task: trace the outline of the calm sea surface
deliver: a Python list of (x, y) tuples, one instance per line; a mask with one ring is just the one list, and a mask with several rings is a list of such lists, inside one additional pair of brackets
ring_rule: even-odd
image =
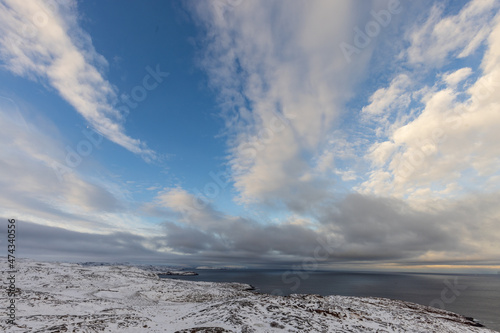
[(306, 272), (296, 272), (277, 270), (261, 270), (248, 269), (244, 270), (195, 270), (199, 276), (174, 277), (194, 281), (225, 282), (239, 282), (253, 285), (258, 292), (288, 295), (293, 293), (310, 294), (356, 296), (365, 297), (369, 296), (403, 300), (438, 307), (470, 317), (474, 318), (490, 329), (500, 331), (500, 275), (466, 275), (390, 273), (326, 272), (322, 271)]

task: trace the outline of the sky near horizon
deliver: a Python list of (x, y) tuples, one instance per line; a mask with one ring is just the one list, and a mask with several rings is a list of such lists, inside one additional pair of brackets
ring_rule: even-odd
[[(241, 266), (436, 271), (500, 272), (500, 1), (491, 0), (451, 1), (321, 1), (275, 0), (149, 1), (0, 0), (0, 218), (17, 220), (17, 255), (50, 260), (154, 262), (183, 265)], [(7, 223), (3, 224), (0, 242), (5, 245)]]

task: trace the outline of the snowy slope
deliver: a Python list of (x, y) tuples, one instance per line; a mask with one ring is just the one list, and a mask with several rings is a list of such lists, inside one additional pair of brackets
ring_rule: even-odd
[[(250, 285), (235, 283), (194, 282), (159, 278), (154, 273), (128, 266), (82, 266), (75, 264), (37, 262), (25, 259), (17, 261), (17, 286), (20, 290), (17, 302), (17, 326), (8, 325), (5, 310), (0, 315), (0, 331), (15, 332), (173, 332), (318, 332), (458, 332), (494, 332), (485, 328), (475, 326), (474, 322), (456, 314), (411, 303), (378, 298), (365, 298), (334, 296), (324, 297), (312, 295), (293, 295), (289, 297), (256, 294), (246, 290)], [(6, 285), (2, 284), (0, 303), (7, 304)], [(0, 267), (3, 273), (7, 270), (7, 260), (1, 260)]]

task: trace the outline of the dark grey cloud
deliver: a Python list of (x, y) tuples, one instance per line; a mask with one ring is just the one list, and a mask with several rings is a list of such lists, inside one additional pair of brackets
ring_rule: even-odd
[[(16, 220), (16, 256), (23, 257), (57, 260), (84, 261), (148, 261), (165, 259), (159, 252), (146, 248), (146, 244), (158, 244), (157, 240), (144, 237), (124, 232), (120, 232), (104, 235), (78, 232), (56, 227), (52, 227), (21, 220)], [(0, 246), (7, 248), (6, 243), (7, 218), (2, 217), (2, 227), (0, 231)]]
[(191, 254), (201, 260), (225, 258), (230, 261), (242, 260), (246, 262), (260, 261), (260, 263), (294, 263), (313, 258), (319, 254), (321, 258), (318, 262), (326, 265), (341, 262), (394, 262), (407, 263), (412, 261), (441, 263), (448, 261), (441, 259), (421, 259), (428, 253), (437, 253), (450, 258), (450, 264), (455, 260), (462, 262), (470, 262), (475, 255), (486, 255), (481, 252), (485, 241), (492, 241), (491, 225), (500, 226), (500, 221), (492, 216), (498, 216), (497, 201), (500, 195), (478, 196), (470, 196), (463, 200), (451, 201), (424, 209), (417, 209), (398, 199), (356, 194), (350, 194), (341, 200), (330, 205), (324, 205), (314, 213), (321, 225), (313, 227), (309, 225), (284, 223), (277, 225), (261, 224), (252, 220), (223, 215), (210, 206), (203, 208), (202, 214), (183, 216), (182, 223), (168, 222), (164, 224), (166, 233), (165, 240), (169, 246), (179, 251)]
[(318, 234), (307, 228), (295, 225), (265, 225), (259, 224), (254, 221), (240, 218), (230, 219), (220, 219), (220, 224), (203, 227), (197, 229), (189, 226), (181, 226), (172, 222), (165, 223), (166, 233), (166, 243), (174, 248), (192, 253), (203, 253), (204, 251), (235, 252), (253, 256), (264, 256), (271, 253), (278, 253), (284, 255), (307, 255), (312, 253)]
[(448, 230), (450, 218), (445, 215), (415, 210), (406, 203), (400, 200), (391, 198), (383, 198), (358, 194), (353, 194), (348, 196), (341, 202), (330, 209), (326, 209), (319, 220), (330, 230), (341, 236), (338, 246), (338, 251), (349, 257), (361, 256), (367, 259), (372, 258), (401, 258), (423, 254), (427, 251), (453, 250), (457, 244), (454, 235)]
[(198, 253), (202, 251), (217, 247), (217, 242), (214, 236), (203, 232), (195, 228), (187, 226), (180, 226), (172, 222), (168, 221), (164, 223), (167, 233), (165, 237), (167, 244), (178, 251), (186, 253)]
[[(46, 259), (81, 261), (96, 260), (107, 261), (156, 262), (179, 265), (235, 265), (284, 267), (314, 260), (320, 267), (329, 268), (339, 264), (364, 266), (385, 263), (394, 263), (407, 266), (426, 265), (498, 265), (499, 261), (495, 257), (500, 223), (498, 211), (499, 194), (472, 196), (464, 200), (444, 204), (438, 208), (423, 210), (413, 208), (401, 200), (356, 194), (350, 194), (340, 201), (318, 211), (316, 218), (321, 223), (315, 225), (286, 223), (272, 225), (259, 223), (253, 220), (225, 215), (208, 205), (195, 214), (180, 216), (176, 222), (166, 221), (163, 225), (165, 233), (150, 238), (125, 232), (102, 235), (72, 231), (61, 228), (44, 226), (26, 221), (18, 221), (18, 255)], [(4, 246), (6, 239), (6, 227), (0, 230), (0, 246)], [(424, 257), (430, 252), (441, 254), (437, 257)], [(491, 252), (484, 252), (487, 244), (491, 244)]]

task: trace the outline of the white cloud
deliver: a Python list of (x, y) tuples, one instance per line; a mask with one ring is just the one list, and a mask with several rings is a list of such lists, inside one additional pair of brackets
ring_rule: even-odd
[(116, 90), (103, 76), (100, 70), (108, 65), (106, 60), (94, 50), (90, 36), (77, 25), (76, 1), (16, 1), (8, 0), (0, 4), (0, 57), (5, 63), (4, 67), (15, 74), (44, 82), (44, 79), (99, 132), (110, 140), (137, 154), (148, 160), (155, 158), (155, 153), (139, 140), (131, 138), (124, 133), (123, 116), (114, 106), (116, 99)]
[(344, 181), (349, 181), (356, 180), (358, 177), (355, 172), (354, 170), (349, 170), (345, 171), (336, 169), (338, 170), (335, 170), (335, 173), (341, 176), (341, 179)]
[(402, 74), (395, 77), (387, 88), (381, 88), (374, 92), (369, 99), (370, 104), (362, 108), (362, 112), (367, 114), (372, 117), (375, 116), (391, 114), (395, 110), (407, 108), (411, 100), (411, 95), (407, 92), (411, 82), (410, 78), (405, 74)]
[(361, 116), (369, 123), (375, 124), (375, 133), (377, 137), (390, 135), (398, 125), (405, 122), (411, 115), (407, 110), (412, 100), (413, 96), (412, 90), (415, 84), (407, 74), (400, 74), (394, 77), (387, 88), (379, 88), (370, 96), (369, 101), (371, 103), (363, 107), (361, 111)]
[[(500, 134), (498, 130), (500, 119), (498, 108), (500, 98), (497, 92), (500, 85), (500, 57), (498, 56), (500, 47), (500, 18), (485, 24), (491, 32), (487, 39), (487, 47), (481, 64), (482, 72), (476, 80), (466, 87), (466, 91), (459, 90), (456, 85), (474, 72), (471, 68), (461, 68), (451, 73), (439, 74), (449, 86), (440, 90), (435, 87), (428, 89), (421, 101), (425, 108), (415, 117), (396, 127), (390, 134), (387, 141), (373, 145), (367, 157), (375, 167), (369, 178), (359, 189), (380, 195), (389, 193), (401, 197), (432, 199), (437, 197), (463, 194), (458, 190), (453, 192), (449, 190), (451, 185), (470, 190), (479, 190), (487, 187), (492, 191), (500, 190), (499, 182), (493, 183), (500, 169)], [(470, 6), (463, 10), (471, 10)]]
[(233, 117), (228, 116), (230, 129), (234, 136), (229, 141), (231, 148), (230, 162), (236, 187), (243, 202), (260, 202), (274, 205), (284, 203), (290, 208), (303, 210), (326, 195), (331, 182), (311, 170), (316, 166), (325, 171), (329, 164), (327, 155), (321, 157), (327, 145), (328, 136), (342, 112), (342, 106), (351, 96), (352, 84), (357, 80), (367, 64), (372, 48), (367, 46), (352, 64), (348, 64), (339, 46), (352, 32), (361, 16), (355, 4), (349, 1), (276, 2), (260, 1), (246, 1), (230, 12), (222, 11), (209, 3), (197, 2), (194, 10), (208, 28), (208, 40), (202, 66), (209, 73), (211, 85), (217, 90), (224, 105), (233, 111)]
[[(129, 200), (125, 197), (126, 189), (118, 184), (100, 177), (95, 177), (79, 172), (86, 168), (83, 162), (78, 169), (68, 167), (59, 175), (54, 165), (64, 165), (66, 156), (64, 141), (52, 123), (41, 116), (36, 114), (34, 121), (21, 112), (15, 103), (0, 103), (0, 139), (2, 146), (0, 153), (0, 183), (2, 187), (0, 194), (0, 215), (14, 217), (21, 221), (31, 221), (41, 225), (56, 227), (79, 232), (105, 234), (121, 231), (125, 229), (138, 235), (155, 234), (154, 227), (147, 225), (137, 216), (129, 211)], [(87, 156), (86, 161), (92, 164), (92, 156)]]
[(442, 64), (450, 55), (460, 58), (466, 57), (474, 52), (487, 37), (490, 31), (491, 27), (484, 23), (490, 20), (498, 6), (498, 2), (494, 0), (472, 0), (456, 15), (448, 16), (443, 18), (443, 7), (435, 5), (431, 10), (428, 19), (423, 25), (412, 30), (409, 34), (409, 38), (411, 45), (407, 51), (408, 60), (410, 64), (424, 63), (428, 66), (434, 66)]
[(370, 149), (371, 150), (368, 155), (369, 160), (376, 166), (383, 166), (387, 162), (389, 158), (395, 151), (397, 147), (393, 142), (389, 141), (385, 141), (380, 143), (374, 143)]
[(447, 83), (449, 86), (454, 87), (465, 79), (472, 74), (472, 69), (468, 67), (466, 67), (457, 70), (451, 73), (446, 73), (448, 74), (443, 75), (443, 81)]

